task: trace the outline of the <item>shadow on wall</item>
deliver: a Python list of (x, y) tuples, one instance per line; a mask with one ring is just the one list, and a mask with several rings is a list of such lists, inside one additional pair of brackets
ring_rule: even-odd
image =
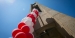
[(39, 22), (38, 17), (37, 20), (35, 21), (37, 21), (35, 25), (34, 26), (34, 35), (35, 37), (33, 38), (38, 38), (40, 36), (37, 36), (36, 31), (37, 29), (41, 28), (41, 26)]
[(58, 24), (60, 23), (58, 23), (52, 18), (48, 18), (47, 17), (46, 22), (49, 24), (54, 21), (55, 22), (55, 26), (60, 33), (65, 37), (63, 38), (74, 38), (74, 37), (68, 34), (64, 28), (60, 28), (62, 27)]
[(41, 28), (41, 26), (39, 22), (38, 17), (37, 20), (35, 21), (37, 21), (35, 25), (34, 26), (34, 30), (36, 30), (40, 28)]
[(49, 25), (51, 23), (55, 21), (54, 20), (53, 18), (47, 18), (46, 21)]

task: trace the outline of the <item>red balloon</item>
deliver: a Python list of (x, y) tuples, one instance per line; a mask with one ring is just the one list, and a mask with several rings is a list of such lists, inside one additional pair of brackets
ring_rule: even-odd
[(35, 24), (35, 18), (33, 14), (29, 14), (26, 16), (31, 18), (33, 23)]
[(37, 14), (36, 16), (35, 12), (31, 12), (30, 14), (33, 14), (35, 18), (37, 18)]
[(20, 22), (18, 25), (18, 28), (21, 29), (21, 27), (25, 25), (25, 23), (24, 22)]
[(39, 13), (37, 9), (33, 10), (33, 11), (38, 17), (38, 13)]
[(16, 37), (14, 36), (19, 32), (23, 32), (19, 29), (14, 29), (12, 33), (12, 37)]
[(20, 32), (16, 34), (15, 37), (16, 38), (27, 38), (26, 34), (24, 32)]
[(25, 26), (24, 26), (21, 28), (24, 33), (29, 33), (30, 29), (26, 24)]
[(34, 36), (30, 33), (26, 33), (27, 38), (33, 38)]

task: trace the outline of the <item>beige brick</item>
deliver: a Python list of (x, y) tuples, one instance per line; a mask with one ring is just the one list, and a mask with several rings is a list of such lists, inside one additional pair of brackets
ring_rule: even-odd
[(74, 23), (75, 21), (71, 19), (72, 20), (69, 20), (65, 22), (63, 22), (64, 27), (65, 27), (71, 30), (73, 36), (73, 33), (75, 33), (75, 24)]
[(63, 13), (59, 13), (57, 14), (52, 18), (60, 20), (66, 16), (67, 15), (61, 14)]
[(46, 25), (48, 24), (46, 21), (47, 18), (51, 18), (47, 12), (45, 15), (41, 16), (42, 20), (45, 26)]
[(51, 17), (52, 17), (58, 14), (59, 12), (52, 10), (48, 10), (47, 12), (49, 13)]
[(46, 14), (48, 13), (40, 12), (42, 13), (38, 15), (42, 16)]
[(66, 30), (69, 35), (72, 35), (72, 32), (68, 27), (64, 26), (62, 27)]
[[(70, 17), (65, 15), (59, 14), (55, 16), (54, 19), (56, 19), (62, 23), (64, 23), (70, 20), (74, 20)], [(70, 22), (69, 21), (69, 23), (70, 23)], [(72, 21), (72, 23), (73, 23), (73, 22)]]

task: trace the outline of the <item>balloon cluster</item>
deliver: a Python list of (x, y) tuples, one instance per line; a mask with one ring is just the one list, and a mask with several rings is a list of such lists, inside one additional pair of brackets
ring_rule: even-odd
[(15, 38), (34, 38), (33, 31), (34, 33), (34, 25), (36, 22), (37, 16), (38, 18), (38, 13), (39, 13), (37, 9), (34, 8), (31, 13), (28, 14), (27, 17), (23, 18), (19, 24), (18, 23), (18, 28), (14, 29), (12, 33), (12, 37)]

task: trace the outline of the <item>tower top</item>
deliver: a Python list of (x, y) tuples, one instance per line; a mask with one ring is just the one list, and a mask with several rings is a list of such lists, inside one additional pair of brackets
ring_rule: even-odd
[(37, 4), (36, 0), (34, 4)]

